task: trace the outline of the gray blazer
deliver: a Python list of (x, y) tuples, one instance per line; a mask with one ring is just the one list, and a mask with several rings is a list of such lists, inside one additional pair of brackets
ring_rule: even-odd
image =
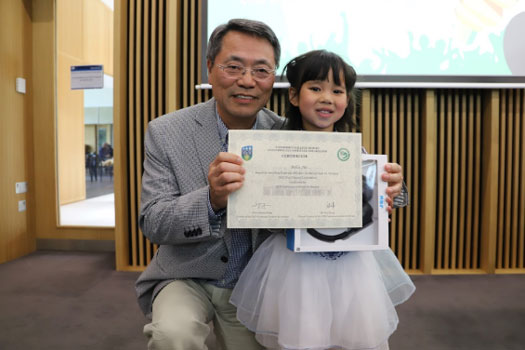
[[(227, 263), (223, 261), (231, 249), (231, 234), (226, 228), (224, 215), (216, 229), (212, 229), (208, 215), (208, 196), (209, 188), (207, 178), (209, 165), (221, 150), (221, 145), (216, 117), (215, 101), (213, 98), (206, 102), (164, 115), (150, 122), (145, 136), (145, 151), (144, 172), (142, 180), (141, 207), (139, 223), (143, 233), (150, 241), (160, 246), (149, 265), (136, 281), (136, 290), (140, 307), (146, 315), (150, 316), (153, 299), (161, 288), (174, 279), (187, 278), (218, 279), (223, 276)], [(282, 127), (283, 119), (267, 109), (262, 109), (258, 114), (257, 129), (278, 129)], [(253, 250), (269, 236), (266, 231), (252, 230), (252, 246)]]

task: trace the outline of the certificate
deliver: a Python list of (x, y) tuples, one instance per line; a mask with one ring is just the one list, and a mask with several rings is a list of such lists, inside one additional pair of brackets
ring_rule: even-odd
[(229, 195), (227, 210), (227, 228), (303, 228), (308, 227), (321, 228), (362, 227), (362, 182), (361, 159), (361, 133), (351, 133), (291, 131), (243, 130), (229, 130), (229, 151), (242, 157), (244, 161), (243, 165), (246, 171), (244, 183), (241, 189)]

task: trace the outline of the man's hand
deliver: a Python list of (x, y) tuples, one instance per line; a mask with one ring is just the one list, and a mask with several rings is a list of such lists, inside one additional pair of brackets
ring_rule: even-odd
[(226, 207), (227, 203), (228, 195), (242, 187), (244, 179), (245, 170), (242, 166), (243, 161), (240, 157), (231, 153), (221, 152), (209, 166), (208, 179), (210, 190), (210, 201), (213, 209), (217, 211)]
[(401, 193), (403, 180), (402, 169), (401, 165), (394, 163), (386, 163), (385, 166), (385, 170), (386, 172), (381, 175), (382, 181), (388, 182), (388, 186), (386, 190), (387, 196), (386, 200), (388, 205), (387, 210), (390, 214), (392, 212), (393, 204), (393, 199)]

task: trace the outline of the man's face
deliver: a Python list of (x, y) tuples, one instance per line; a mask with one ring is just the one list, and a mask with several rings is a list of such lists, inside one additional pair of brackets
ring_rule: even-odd
[[(267, 80), (254, 80), (250, 70), (254, 68), (265, 68), (269, 70), (274, 70), (276, 65), (273, 47), (266, 39), (256, 37), (235, 31), (230, 31), (223, 37), (221, 50), (216, 57), (213, 66), (208, 59), (207, 65), (209, 74), (209, 81), (212, 86), (213, 95), (217, 102), (218, 113), (227, 127), (231, 129), (242, 129), (251, 128), (255, 120), (256, 114), (266, 105), (271, 94), (275, 77), (273, 73)], [(225, 66), (230, 65), (242, 66), (248, 69), (243, 75), (237, 78), (232, 78), (217, 65)]]

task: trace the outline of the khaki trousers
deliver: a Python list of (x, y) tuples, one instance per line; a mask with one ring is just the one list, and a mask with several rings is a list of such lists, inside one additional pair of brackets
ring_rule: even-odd
[(172, 282), (162, 289), (155, 299), (153, 305), (152, 322), (144, 326), (144, 333), (148, 339), (148, 350), (207, 350), (206, 340), (210, 332), (209, 324), (212, 320), (217, 341), (220, 345), (222, 350), (257, 350), (264, 349), (255, 339), (253, 334), (236, 319), (236, 308), (228, 302), (232, 289), (219, 288), (207, 283), (195, 280), (187, 279)]

